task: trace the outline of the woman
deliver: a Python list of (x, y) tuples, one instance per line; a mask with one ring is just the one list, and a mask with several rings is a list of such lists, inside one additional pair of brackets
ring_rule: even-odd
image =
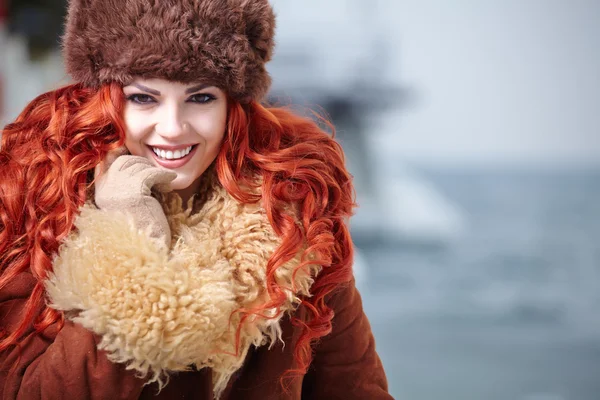
[(38, 97), (3, 131), (0, 165), (0, 384), (3, 398), (144, 399), (148, 398), (231, 399), (389, 399), (385, 375), (374, 347), (373, 337), (352, 279), (352, 246), (346, 222), (353, 208), (351, 181), (339, 146), (313, 122), (284, 109), (266, 108), (259, 104), (271, 84), (265, 66), (273, 50), (274, 16), (267, 0), (178, 0), (155, 2), (140, 0), (71, 0), (63, 46), (67, 70), (77, 83)]

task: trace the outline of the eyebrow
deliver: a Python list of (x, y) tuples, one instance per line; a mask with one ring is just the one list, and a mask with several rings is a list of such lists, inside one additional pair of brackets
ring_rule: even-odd
[(135, 83), (131, 85), (141, 90), (157, 96), (160, 96), (161, 94), (159, 91), (152, 89), (140, 84), (136, 83)]
[[(159, 96), (161, 95), (160, 91), (153, 89), (147, 87), (138, 83), (135, 83), (131, 85), (141, 90), (154, 95)], [(206, 84), (201, 84), (188, 88), (185, 92), (186, 94), (190, 94), (201, 90), (211, 86), (212, 85)]]

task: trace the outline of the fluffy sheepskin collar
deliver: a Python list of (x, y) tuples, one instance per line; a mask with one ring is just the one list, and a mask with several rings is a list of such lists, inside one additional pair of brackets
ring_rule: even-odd
[[(261, 346), (274, 343), (281, 335), (280, 320), (285, 313), (293, 311), (299, 305), (301, 296), (308, 296), (310, 287), (318, 271), (316, 266), (294, 272), (299, 263), (300, 255), (275, 271), (275, 279), (284, 290), (286, 301), (279, 310), (271, 308), (259, 315), (251, 315), (245, 318), (235, 310), (260, 308), (271, 300), (266, 288), (266, 263), (280, 242), (260, 204), (240, 204), (213, 179), (208, 180), (192, 207), (183, 210), (181, 198), (174, 194), (163, 195), (160, 199), (169, 221), (173, 238), (171, 250), (161, 249), (152, 240), (136, 229), (131, 217), (123, 212), (109, 212), (85, 205), (75, 223), (77, 229), (63, 244), (54, 262), (54, 272), (47, 281), (46, 286), (51, 306), (101, 337), (99, 348), (107, 351), (112, 361), (126, 364), (153, 382), (167, 383), (169, 372), (212, 367), (216, 398), (224, 391), (232, 374), (240, 368), (251, 346)], [(240, 340), (237, 349), (235, 336), (240, 326)]]

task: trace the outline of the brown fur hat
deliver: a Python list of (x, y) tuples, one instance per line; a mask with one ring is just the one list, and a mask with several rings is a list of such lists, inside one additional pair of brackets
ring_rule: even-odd
[(67, 71), (78, 82), (95, 87), (108, 82), (127, 84), (136, 76), (147, 78), (163, 78), (185, 83), (200, 82), (213, 84), (224, 90), (232, 97), (244, 103), (253, 100), (260, 101), (267, 92), (271, 81), (264, 64), (271, 59), (274, 43), (275, 16), (268, 0), (70, 0), (65, 33), (63, 39), (63, 50)]

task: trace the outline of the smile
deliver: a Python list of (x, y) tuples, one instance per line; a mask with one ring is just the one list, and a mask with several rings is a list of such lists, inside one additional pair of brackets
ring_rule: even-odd
[(159, 165), (165, 168), (174, 169), (184, 166), (194, 155), (198, 146), (197, 144), (184, 147), (171, 147), (167, 148), (148, 146), (148, 147), (154, 154), (154, 158)]
[(155, 147), (151, 147), (152, 150), (159, 158), (169, 160), (180, 159), (188, 155), (192, 150), (193, 146), (189, 146), (183, 149), (174, 151), (170, 150), (166, 150)]

